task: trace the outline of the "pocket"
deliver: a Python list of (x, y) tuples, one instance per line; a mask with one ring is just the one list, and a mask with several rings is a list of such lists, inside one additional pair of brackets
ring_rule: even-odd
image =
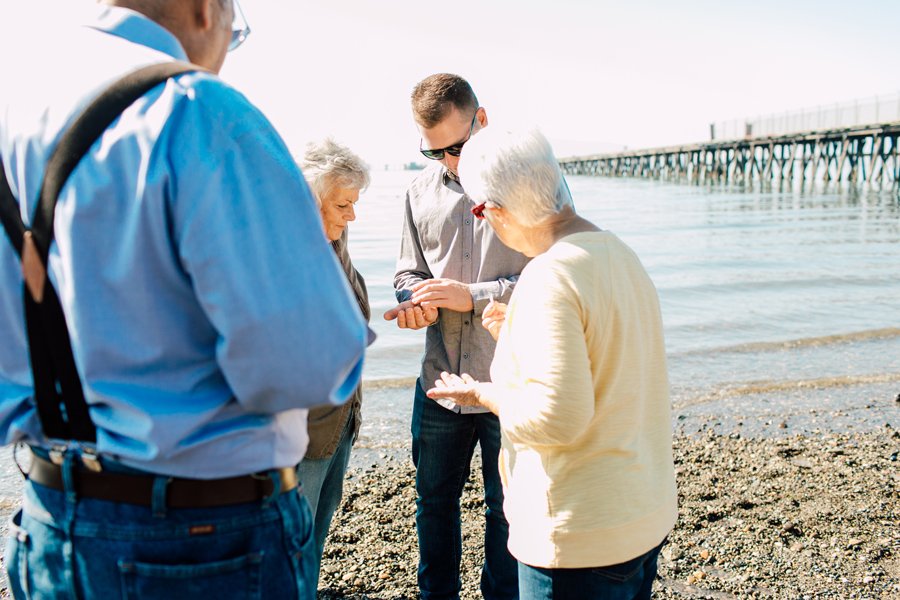
[(640, 572), (648, 555), (644, 554), (634, 559), (614, 565), (599, 567), (592, 569), (592, 573), (603, 578), (619, 583), (624, 583), (632, 579)]
[(29, 577), (28, 558), (31, 542), (30, 536), (21, 526), (23, 513), (21, 509), (11, 518), (9, 526), (9, 536), (5, 556), (5, 567), (11, 593), (14, 598), (22, 598), (27, 599), (31, 598), (31, 589)]
[(313, 528), (311, 513), (306, 499), (299, 495), (293, 500), (292, 504), (296, 521), (296, 528), (291, 532), (286, 531), (286, 538), (287, 549), (291, 557), (298, 597), (302, 600), (309, 599), (314, 600), (317, 594), (316, 585), (318, 578), (319, 561)]
[(124, 598), (139, 600), (171, 600), (175, 598), (227, 598), (231, 600), (259, 600), (261, 596), (261, 568), (263, 553), (259, 552), (227, 560), (187, 565), (174, 565), (152, 564), (133, 561), (119, 561), (118, 566)]

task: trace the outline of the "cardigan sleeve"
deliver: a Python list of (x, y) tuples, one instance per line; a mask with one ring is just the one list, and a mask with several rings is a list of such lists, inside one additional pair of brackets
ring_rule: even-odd
[(595, 399), (593, 379), (585, 335), (586, 309), (581, 300), (573, 267), (553, 260), (536, 260), (522, 275), (510, 308), (494, 361), (497, 371), (492, 377), (493, 381), (504, 383), (499, 387), (497, 400), (501, 425), (511, 442), (530, 446), (564, 445), (570, 443), (586, 431), (594, 415)]

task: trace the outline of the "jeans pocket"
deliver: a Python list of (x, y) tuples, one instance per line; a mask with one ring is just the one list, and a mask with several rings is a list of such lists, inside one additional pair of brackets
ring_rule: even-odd
[(171, 600), (175, 598), (227, 598), (231, 600), (259, 600), (261, 596), (261, 564), (264, 555), (260, 552), (220, 561), (185, 565), (152, 564), (133, 561), (119, 561), (118, 566), (124, 598), (138, 600)]
[(592, 573), (603, 578), (619, 583), (627, 582), (640, 572), (647, 555), (645, 554), (625, 562), (614, 565), (599, 567), (592, 569)]
[(317, 594), (316, 585), (318, 578), (317, 570), (319, 563), (311, 515), (307, 502), (301, 495), (292, 504), (295, 510), (296, 527), (286, 538), (288, 551), (290, 555), (297, 589), (297, 594), (300, 599), (315, 599)]
[(10, 590), (14, 598), (22, 598), (27, 599), (31, 598), (31, 590), (28, 563), (28, 557), (31, 541), (29, 534), (21, 527), (23, 510), (19, 509), (12, 518), (9, 525), (9, 536), (5, 556), (5, 563)]

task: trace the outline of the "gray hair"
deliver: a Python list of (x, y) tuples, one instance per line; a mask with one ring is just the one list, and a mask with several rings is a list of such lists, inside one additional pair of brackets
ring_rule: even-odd
[(460, 181), (467, 194), (477, 203), (487, 201), (504, 208), (525, 226), (535, 226), (558, 213), (566, 207), (573, 207), (572, 198), (550, 144), (543, 134), (536, 129), (521, 133), (513, 133), (487, 128), (471, 138), (463, 151), (459, 165)]
[(335, 186), (363, 190), (370, 184), (369, 167), (354, 153), (348, 148), (336, 142), (330, 137), (323, 140), (309, 143), (300, 162), (300, 167), (318, 202)]

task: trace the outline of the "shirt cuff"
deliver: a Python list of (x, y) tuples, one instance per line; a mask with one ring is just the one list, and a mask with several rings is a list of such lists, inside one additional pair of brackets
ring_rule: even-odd
[(489, 302), (493, 299), (500, 300), (502, 292), (501, 284), (497, 281), (484, 282), (468, 284), (469, 290), (473, 301), (474, 315), (476, 318), (480, 317)]

